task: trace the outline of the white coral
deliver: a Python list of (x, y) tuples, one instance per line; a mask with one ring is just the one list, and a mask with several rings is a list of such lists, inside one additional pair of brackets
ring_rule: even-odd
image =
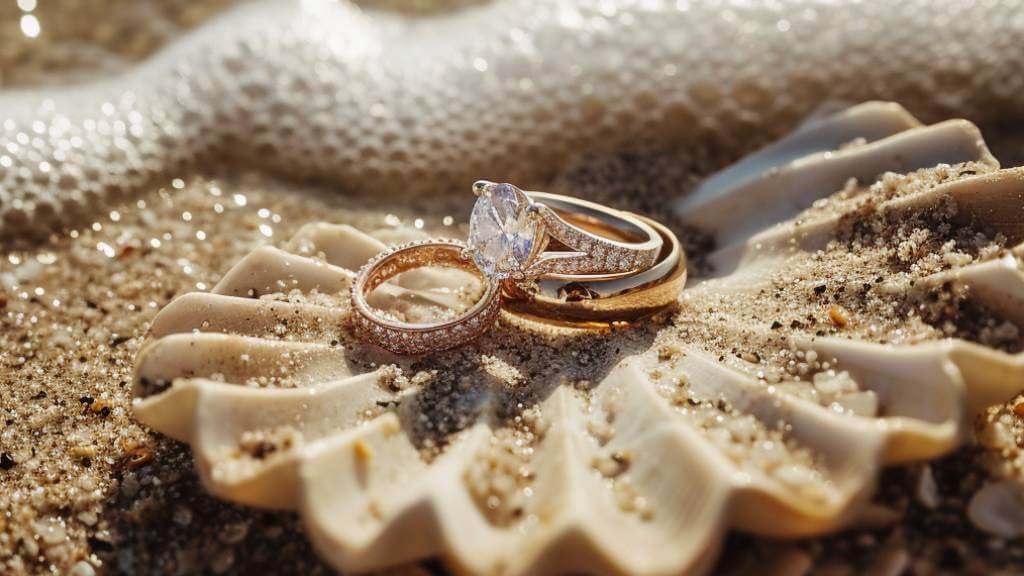
[[(7, 92), (0, 96), (4, 118), (0, 130), (0, 233), (13, 235), (68, 221), (123, 192), (215, 155), (218, 163), (243, 161), (307, 178), (315, 175), (345, 190), (440, 192), (491, 173), (525, 185), (535, 183), (582, 150), (641, 139), (742, 142), (760, 131), (776, 132), (812, 110), (824, 98), (864, 99), (884, 93), (928, 112), (955, 110), (976, 118), (1000, 119), (999, 109), (1017, 110), (1022, 89), (1016, 48), (1024, 41), (1024, 32), (1013, 17), (1019, 8), (1009, 0), (965, 6), (962, 0), (931, 0), (926, 7), (897, 0), (853, 2), (722, 0), (717, 2), (608, 0), (565, 1), (497, 0), (424, 19), (358, 8), (354, 3), (316, 0), (262, 1), (232, 9), (123, 75), (80, 85)], [(863, 137), (871, 141), (891, 126), (870, 126)], [(857, 150), (855, 138), (834, 144), (830, 149)], [(769, 155), (758, 166), (782, 165)]]

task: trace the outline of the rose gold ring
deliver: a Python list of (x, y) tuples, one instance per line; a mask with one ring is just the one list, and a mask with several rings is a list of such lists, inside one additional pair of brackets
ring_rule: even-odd
[[(357, 326), (364, 336), (375, 344), (398, 354), (419, 354), (453, 348), (477, 338), (493, 325), (499, 310), (501, 297), (500, 282), (483, 275), (470, 259), (464, 258), (465, 244), (455, 240), (428, 240), (396, 246), (377, 255), (360, 269), (351, 288), (352, 300)], [(366, 297), (381, 284), (403, 272), (426, 266), (435, 266), (459, 269), (478, 276), (485, 285), (485, 293), (478, 302), (458, 318), (438, 323), (408, 323), (389, 318), (369, 305)]]
[[(501, 306), (502, 284), (528, 283), (543, 278), (574, 282), (607, 282), (643, 274), (662, 262), (666, 236), (642, 217), (571, 197), (535, 192), (525, 192), (512, 185), (479, 181), (472, 186), (477, 199), (471, 215), (468, 245), (454, 240), (422, 241), (389, 249), (372, 259), (358, 272), (352, 287), (352, 301), (358, 327), (368, 340), (390, 351), (403, 354), (416, 354), (453, 348), (479, 337), (493, 324)], [(405, 271), (424, 266), (436, 266), (460, 269), (479, 277), (485, 287), (484, 296), (467, 311), (455, 319), (431, 323), (403, 322), (371, 307), (366, 299), (379, 285)], [(607, 229), (611, 233), (599, 234), (597, 229)], [(652, 284), (648, 278), (639, 285)], [(662, 277), (665, 273), (655, 272), (653, 276)]]

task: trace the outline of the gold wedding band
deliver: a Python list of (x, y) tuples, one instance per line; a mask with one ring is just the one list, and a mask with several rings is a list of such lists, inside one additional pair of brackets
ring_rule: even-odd
[[(675, 305), (687, 279), (685, 254), (675, 234), (662, 224), (642, 216), (635, 215), (660, 233), (664, 241), (662, 251), (651, 268), (630, 276), (610, 279), (580, 279), (547, 278), (536, 281), (534, 286), (527, 288), (515, 283), (505, 282), (502, 308), (507, 312), (533, 321), (560, 326), (598, 328), (643, 319)], [(572, 214), (562, 214), (565, 218), (572, 219)]]

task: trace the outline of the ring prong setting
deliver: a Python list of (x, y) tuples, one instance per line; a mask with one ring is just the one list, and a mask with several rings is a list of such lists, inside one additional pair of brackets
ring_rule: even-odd
[(479, 180), (474, 182), (472, 186), (473, 193), (478, 197), (485, 193), (489, 186), (493, 184), (492, 182), (485, 180)]

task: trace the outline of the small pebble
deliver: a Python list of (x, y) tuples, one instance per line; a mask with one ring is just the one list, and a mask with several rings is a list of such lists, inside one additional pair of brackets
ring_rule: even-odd
[(95, 576), (96, 573), (94, 568), (91, 564), (84, 560), (82, 560), (75, 564), (68, 573), (69, 576)]

